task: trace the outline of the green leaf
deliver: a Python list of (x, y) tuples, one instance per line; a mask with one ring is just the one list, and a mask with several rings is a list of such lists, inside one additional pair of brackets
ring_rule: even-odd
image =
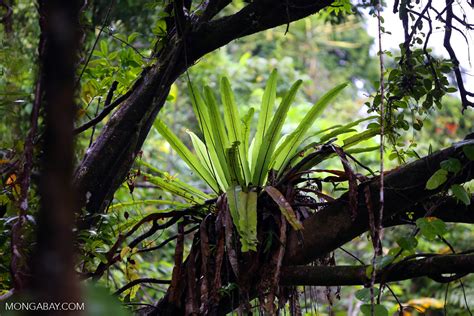
[(414, 237), (402, 237), (397, 240), (397, 243), (402, 249), (407, 250), (411, 250), (415, 248), (418, 244), (418, 242), (416, 238)]
[(433, 217), (427, 217), (425, 218), (420, 218), (416, 220), (416, 224), (418, 228), (419, 228), (421, 232), (427, 239), (432, 240), (438, 235), (442, 235), (446, 234), (447, 230), (446, 224), (441, 220), (437, 218)]
[(361, 119), (358, 120), (338, 128), (331, 132), (325, 135), (320, 138), (320, 142), (324, 143), (325, 142), (339, 135), (353, 131), (352, 128), (356, 126), (365, 121), (370, 120), (377, 118), (379, 117), (377, 116), (369, 116), (369, 117)]
[(297, 218), (294, 211), (291, 206), (280, 191), (274, 187), (270, 186), (266, 186), (264, 189), (273, 200), (279, 207), (280, 210), (286, 219), (289, 223), (295, 230), (299, 230), (303, 229), (303, 225), (301, 223)]
[(120, 259), (122, 260), (133, 250), (129, 247), (127, 246), (123, 248), (122, 249), (120, 253)]
[[(394, 247), (389, 250), (387, 254), (391, 256), (393, 257), (391, 258), (395, 258), (399, 253), (400, 252), (404, 250), (400, 247)], [(405, 250), (405, 251), (410, 253), (414, 253), (414, 251), (412, 250)]]
[(313, 106), (301, 121), (297, 127), (278, 148), (275, 152), (274, 162), (272, 167), (276, 170), (281, 170), (294, 155), (301, 144), (305, 135), (316, 119), (336, 96), (349, 84), (345, 83), (340, 85), (339, 85), (332, 89), (320, 98)]
[(376, 135), (380, 134), (380, 128), (372, 128), (374, 129), (370, 129), (363, 132), (350, 137), (343, 140), (343, 148), (345, 149), (355, 145), (361, 142), (371, 138)]
[(154, 126), (161, 135), (167, 140), (170, 145), (185, 162), (192, 170), (196, 172), (198, 176), (206, 182), (211, 188), (214, 192), (219, 193), (219, 187), (217, 182), (212, 176), (205, 168), (202, 164), (191, 152), (179, 139), (160, 119), (157, 119), (154, 124)]
[(265, 90), (263, 96), (258, 120), (256, 133), (254, 139), (252, 154), (252, 174), (256, 173), (254, 169), (255, 168), (260, 148), (263, 142), (265, 135), (269, 128), (272, 116), (272, 113), (276, 97), (276, 93), (277, 79), (278, 75), (276, 70), (273, 70), (267, 82)]
[(130, 44), (141, 34), (137, 32), (133, 32), (133, 33), (129, 35), (127, 39), (128, 43), (130, 43)]
[(201, 94), (197, 88), (193, 86), (191, 82), (188, 82), (188, 89), (191, 96), (191, 101), (192, 107), (197, 119), (199, 126), (200, 130), (204, 133), (211, 131), (211, 126), (209, 126), (211, 122), (210, 120), (208, 108), (203, 99)]
[(241, 246), (241, 252), (257, 251), (257, 193), (253, 191), (249, 192), (244, 192), (240, 186), (233, 186), (228, 189), (227, 194), (227, 199), (230, 212), (234, 223), (240, 236)]
[(220, 83), (220, 88), (222, 100), (224, 107), (224, 119), (228, 132), (230, 144), (236, 141), (242, 142), (241, 136), (242, 134), (241, 129), (241, 125), (238, 111), (237, 106), (235, 102), (234, 95), (231, 89), (229, 79), (223, 76)]
[[(254, 150), (253, 150), (255, 146), (255, 137), (254, 137), (251, 142), (249, 147), (248, 150), (249, 153), (252, 154)], [(253, 164), (254, 162), (252, 157), (249, 157), (249, 164), (250, 170), (254, 170), (254, 166), (255, 167)], [(252, 174), (254, 173), (252, 172), (251, 172)]]
[(245, 206), (243, 209), (239, 209), (239, 225), (241, 232), (241, 238), (243, 238), (244, 242), (242, 242), (242, 251), (245, 252), (251, 250), (256, 252), (257, 238), (257, 193), (253, 191), (247, 193), (242, 191), (240, 194), (241, 203), (245, 202)]
[(154, 175), (151, 174), (147, 175), (141, 171), (142, 174), (148, 177), (156, 177), (162, 178), (163, 181), (189, 193), (190, 194), (199, 197), (203, 201), (211, 199), (212, 197), (191, 185), (182, 181), (175, 177), (171, 177), (167, 172), (164, 172), (156, 168), (150, 164), (140, 159), (135, 160), (136, 165), (147, 167), (152, 173), (153, 171)]
[[(326, 128), (322, 130), (320, 130), (316, 132), (315, 133), (310, 135), (309, 137), (313, 137), (319, 135), (328, 131), (336, 129), (342, 127), (342, 125), (338, 124), (339, 125), (335, 125), (328, 128)], [(321, 143), (321, 141), (317, 142), (320, 143)]]
[(463, 186), (458, 184), (455, 184), (451, 186), (451, 190), (458, 201), (460, 201), (466, 205), (466, 206), (470, 205), (471, 201), (471, 197), (470, 196)]
[(249, 155), (253, 152), (250, 151), (249, 144), (250, 132), (253, 116), (255, 112), (255, 108), (250, 108), (247, 113), (242, 119), (242, 136), (243, 142), (241, 146), (243, 155), (241, 161), (245, 170), (247, 170), (247, 180), (245, 183), (245, 185), (249, 184), (251, 180), (250, 163), (250, 159)]
[(443, 169), (439, 169), (429, 178), (426, 184), (426, 189), (431, 190), (433, 190), (437, 188), (447, 181), (447, 177), (448, 173), (447, 171)]
[(378, 256), (376, 259), (376, 269), (379, 270), (384, 268), (390, 264), (393, 263), (394, 259), (395, 259), (394, 256), (390, 255), (386, 255), (382, 256)]
[(474, 161), (474, 145), (466, 145), (464, 146), (463, 147), (463, 151), (466, 156), (469, 160)]
[(374, 266), (372, 265), (368, 265), (365, 271), (365, 274), (368, 279), (370, 279), (374, 270)]
[(445, 160), (440, 163), (440, 165), (442, 169), (452, 173), (456, 173), (460, 171), (462, 167), (461, 163), (458, 159), (454, 158), (450, 158), (446, 160)]
[(188, 83), (189, 89), (192, 96), (191, 100), (192, 100), (193, 109), (196, 115), (201, 130), (204, 136), (204, 142), (207, 148), (211, 153), (212, 159), (216, 165), (225, 166), (225, 149), (228, 145), (228, 140), (218, 108), (217, 103), (213, 94), (208, 87), (204, 87), (206, 102), (204, 100), (198, 89), (193, 86), (189, 81)]
[[(237, 106), (235, 102), (234, 95), (231, 88), (228, 78), (224, 77), (221, 80), (220, 86), (221, 96), (224, 107), (224, 119), (227, 129), (229, 140), (233, 144), (237, 142), (242, 145), (244, 142), (242, 138), (241, 122)], [(238, 150), (239, 155), (244, 177), (244, 180), (247, 184), (250, 180), (250, 171), (248, 161), (244, 151), (241, 146)]]
[[(355, 292), (355, 297), (359, 300), (363, 302), (370, 302), (371, 298), (370, 288), (364, 288)], [(379, 289), (376, 287), (373, 288), (374, 292), (374, 296), (377, 297), (379, 292)]]
[(228, 186), (225, 176), (220, 165), (216, 165), (219, 161), (215, 152), (208, 149), (204, 143), (199, 139), (199, 137), (192, 132), (187, 130), (188, 135), (190, 135), (193, 146), (195, 150), (197, 156), (203, 164), (206, 169), (213, 177), (216, 180), (223, 193)]
[(373, 146), (369, 147), (353, 148), (352, 148), (345, 151), (346, 153), (351, 154), (355, 154), (368, 152), (375, 151), (380, 149), (380, 146)]
[[(252, 121), (255, 110), (251, 107), (246, 114), (242, 119), (242, 123), (243, 127), (242, 132), (242, 137), (243, 141), (242, 148), (243, 154), (248, 160), (245, 161), (250, 161), (249, 152), (249, 141)], [(250, 167), (249, 165), (249, 169), (250, 171)]]
[(127, 202), (113, 204), (109, 206), (108, 210), (110, 211), (115, 210), (119, 210), (123, 208), (128, 208), (136, 206), (147, 205), (171, 205), (179, 207), (184, 208), (191, 206), (191, 204), (182, 203), (170, 200), (155, 200), (149, 199), (147, 200), (138, 200)]
[(230, 182), (230, 176), (227, 169), (227, 165), (225, 155), (225, 149), (228, 145), (228, 141), (221, 117), (218, 110), (214, 95), (213, 94), (208, 87), (205, 87), (205, 92), (207, 103), (205, 103), (198, 89), (193, 86), (191, 82), (188, 82), (189, 90), (190, 91), (193, 109), (198, 120), (199, 125), (204, 137), (204, 141), (207, 153), (206, 155), (212, 164), (212, 170), (209, 171), (213, 177), (219, 179), (218, 183), (222, 191), (225, 192)]
[(363, 304), (361, 307), (361, 311), (363, 315), (376, 316), (388, 316), (388, 310), (383, 305), (379, 304), (374, 304), (373, 308), (374, 312), (372, 315), (372, 308), (371, 304)]
[(242, 188), (240, 186), (236, 185), (229, 188), (226, 193), (229, 209), (233, 222), (237, 229), (239, 230), (238, 224), (239, 222), (239, 214), (238, 210), (239, 204), (238, 206), (240, 192), (242, 192)]
[(191, 190), (178, 184), (173, 181), (168, 181), (156, 176), (142, 172), (142, 174), (146, 179), (149, 182), (159, 187), (163, 190), (177, 196), (179, 196), (190, 202), (198, 204), (203, 204), (207, 200), (211, 198), (211, 197), (202, 192), (199, 193), (197, 189)]
[(155, 24), (153, 28), (152, 27), (152, 32), (154, 35), (163, 36), (166, 34), (167, 25), (165, 19), (158, 19)]
[(303, 81), (299, 80), (294, 83), (288, 92), (287, 92), (279, 106), (271, 122), (267, 132), (265, 133), (264, 140), (260, 147), (256, 149), (259, 151), (254, 171), (252, 185), (261, 186), (267, 177), (272, 156), (279, 139), (279, 138), (283, 124), (286, 118), (287, 113), (290, 106), (295, 97), (296, 93)]
[(103, 41), (100, 41), (100, 49), (103, 56), (107, 56), (108, 54), (108, 49), (107, 42), (105, 40), (101, 40)]
[(230, 174), (230, 183), (233, 185), (237, 185), (246, 186), (245, 180), (244, 180), (240, 158), (238, 151), (239, 143), (237, 140), (231, 147), (226, 150), (227, 168)]
[(199, 139), (199, 137), (189, 130), (186, 130), (186, 132), (190, 137), (196, 154), (200, 161), (209, 173), (213, 175), (214, 171), (211, 160), (210, 159), (208, 151), (205, 144)]
[(230, 144), (228, 138), (224, 125), (222, 117), (221, 117), (215, 96), (210, 87), (206, 86), (204, 89), (205, 97), (208, 108), (209, 117), (211, 121), (211, 127), (210, 129), (214, 147), (219, 161), (219, 165), (221, 166), (226, 177), (227, 183), (230, 184), (230, 174), (226, 168), (227, 162), (225, 153)]

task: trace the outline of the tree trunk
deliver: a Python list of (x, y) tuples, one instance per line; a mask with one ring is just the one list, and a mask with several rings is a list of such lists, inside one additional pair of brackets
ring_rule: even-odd
[[(42, 87), (37, 95), (44, 109), (45, 125), (40, 189), (41, 207), (38, 215), (37, 246), (32, 259), (33, 274), (32, 278), (34, 295), (43, 302), (79, 302), (80, 294), (74, 266), (74, 247), (73, 238), (74, 216), (74, 202), (72, 181), (73, 165), (73, 123), (75, 111), (74, 101), (75, 71), (81, 34), (79, 23), (79, 15), (84, 1), (40, 0), (39, 7), (41, 32), (40, 49), (40, 80)], [(51, 310), (52, 314), (63, 315), (65, 312)], [(70, 310), (67, 314), (73, 314)]]

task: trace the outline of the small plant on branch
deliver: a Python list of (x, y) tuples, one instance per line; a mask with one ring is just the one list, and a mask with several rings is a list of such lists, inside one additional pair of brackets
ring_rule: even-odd
[[(303, 230), (303, 221), (312, 213), (334, 200), (327, 191), (326, 183), (339, 190), (348, 191), (348, 220), (355, 219), (357, 214), (358, 182), (367, 179), (354, 171), (349, 160), (354, 161), (373, 174), (371, 170), (361, 164), (352, 154), (378, 150), (379, 146), (365, 147), (357, 145), (379, 134), (379, 124), (368, 124), (365, 131), (360, 132), (355, 128), (362, 123), (375, 119), (379, 116), (366, 117), (344, 125), (338, 125), (315, 131), (313, 125), (327, 107), (348, 84), (341, 84), (328, 91), (310, 108), (293, 131), (285, 136), (282, 132), (289, 108), (293, 105), (301, 80), (295, 82), (277, 104), (277, 72), (273, 71), (269, 77), (263, 95), (256, 127), (252, 124), (255, 111), (252, 107), (243, 116), (239, 111), (229, 80), (223, 77), (220, 83), (220, 99), (208, 85), (201, 91), (189, 82), (189, 90), (200, 133), (188, 132), (193, 148), (188, 148), (161, 119), (155, 120), (154, 127), (196, 175), (211, 189), (205, 192), (158, 169), (141, 159), (135, 161), (139, 169), (132, 172), (128, 186), (133, 191), (135, 179), (139, 176), (177, 199), (158, 199), (142, 201), (148, 205), (168, 205), (170, 209), (127, 221), (132, 233), (145, 221), (154, 221), (149, 230), (129, 244), (131, 249), (155, 231), (179, 222), (175, 254), (175, 261), (169, 293), (174, 301), (184, 293), (180, 286), (183, 269), (192, 269), (200, 283), (200, 294), (186, 292), (186, 300), (200, 303), (200, 310), (204, 315), (227, 296), (239, 295), (238, 303), (243, 311), (251, 310), (249, 301), (251, 286), (256, 286), (261, 306), (270, 314), (275, 314), (275, 297), (282, 304), (291, 298), (289, 292), (278, 285), (289, 230)], [(184, 231), (190, 232), (198, 228), (187, 259), (183, 263)], [(341, 161), (343, 170), (334, 170), (323, 167), (322, 163), (333, 157)], [(111, 260), (96, 270), (102, 273), (110, 263), (121, 260), (113, 248), (109, 251)], [(191, 222), (197, 225), (189, 231), (183, 227)], [(110, 207), (117, 210), (125, 205), (115, 204)], [(170, 219), (162, 225), (156, 221), (165, 218)], [(340, 183), (348, 183), (347, 188), (341, 188)]]
[[(257, 251), (257, 223), (258, 195), (265, 193), (274, 201), (289, 224), (296, 230), (304, 229), (289, 201), (276, 185), (292, 181), (306, 173), (315, 165), (337, 153), (332, 150), (321, 150), (321, 146), (326, 142), (330, 143), (337, 136), (354, 131), (353, 127), (366, 120), (375, 118), (371, 117), (342, 126), (335, 126), (315, 134), (321, 135), (319, 142), (300, 148), (303, 143), (308, 137), (308, 132), (316, 120), (336, 96), (346, 87), (347, 83), (341, 84), (330, 90), (313, 105), (293, 132), (287, 135), (280, 135), (289, 109), (302, 82), (297, 80), (285, 94), (274, 112), (277, 84), (277, 72), (273, 71), (268, 80), (263, 96), (254, 138), (250, 139), (252, 128), (251, 124), (255, 111), (252, 107), (244, 116), (240, 115), (229, 80), (225, 77), (220, 81), (220, 92), (223, 108), (223, 118), (220, 112), (217, 100), (212, 89), (206, 85), (202, 93), (190, 83), (189, 88), (193, 107), (203, 138), (188, 130), (194, 149), (194, 154), (159, 118), (154, 125), (158, 131), (185, 162), (216, 194), (225, 196), (233, 222), (239, 234), (242, 252)], [(365, 132), (345, 139), (343, 148), (350, 147), (377, 134), (379, 129), (370, 129)], [(189, 192), (198, 204), (205, 194), (193, 194)], [(162, 188), (173, 193), (167, 186)], [(181, 194), (185, 198), (190, 199), (189, 195)]]

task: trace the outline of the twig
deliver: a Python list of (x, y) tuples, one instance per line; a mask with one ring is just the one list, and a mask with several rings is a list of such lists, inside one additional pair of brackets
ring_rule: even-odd
[(445, 24), (446, 24), (445, 33), (443, 44), (449, 55), (454, 67), (453, 68), (457, 83), (458, 83), (459, 92), (462, 102), (463, 112), (469, 106), (474, 107), (474, 102), (469, 101), (467, 97), (474, 97), (474, 93), (466, 90), (462, 76), (459, 66), (459, 62), (455, 53), (451, 45), (452, 24), (452, 20), (454, 15), (453, 10), (448, 0), (447, 1), (446, 11), (446, 15)]
[[(376, 8), (378, 28), (378, 51), (380, 67), (380, 121), (380, 180), (379, 215), (374, 234), (377, 238), (374, 242), (375, 247), (372, 262), (372, 269), (370, 286), (371, 306), (371, 314), (374, 315), (375, 298), (374, 287), (376, 279), (376, 259), (382, 249), (383, 227), (382, 225), (384, 208), (384, 123), (384, 96), (384, 66), (382, 42), (382, 28), (381, 5), (379, 1)], [(408, 47), (406, 47), (407, 53), (408, 55)], [(404, 32), (407, 32), (406, 28)]]
[(112, 8), (115, 4), (115, 0), (112, 0), (109, 6), (101, 28), (95, 40), (84, 65), (79, 76), (76, 81), (76, 86), (79, 84), (82, 77), (89, 63), (93, 53), (99, 40), (102, 33), (105, 28), (111, 12)]
[[(96, 125), (94, 125), (92, 129), (92, 131), (90, 137), (88, 148), (90, 148), (92, 145), (96, 128)], [(99, 109), (101, 100), (101, 98), (99, 97), (95, 113), (95, 116), (99, 115), (98, 114)]]
[(445, 294), (444, 299), (444, 304), (443, 308), (444, 312), (444, 315), (448, 315), (447, 312), (448, 295), (450, 283), (447, 283), (446, 286)]
[(114, 102), (107, 106), (105, 106), (101, 113), (88, 122), (82, 125), (74, 130), (74, 135), (80, 134), (80, 133), (97, 124), (98, 123), (110, 113), (113, 109), (119, 105), (128, 98), (131, 94), (133, 90), (133, 88), (123, 95), (117, 98)]
[(339, 249), (357, 261), (363, 265), (365, 265), (365, 263), (359, 258), (353, 254), (342, 247), (339, 247)]
[[(108, 262), (105, 263), (101, 262), (93, 273), (88, 274), (87, 277), (91, 277), (97, 279), (101, 277), (108, 267), (120, 260), (120, 255), (115, 255), (117, 252), (119, 247), (124, 241), (141, 227), (145, 223), (152, 221), (154, 221), (154, 226), (151, 227), (154, 229), (159, 229), (156, 227), (165, 227), (170, 221), (166, 223), (161, 226), (155, 224), (156, 221), (163, 218), (168, 218), (172, 217), (177, 219), (173, 223), (183, 216), (188, 215), (191, 209), (186, 210), (178, 211), (172, 211), (165, 213), (154, 213), (149, 215), (145, 217), (136, 224), (125, 234), (120, 234), (118, 238), (114, 244), (106, 254), (105, 256)], [(143, 235), (138, 237), (130, 243), (131, 249), (142, 240)], [(149, 230), (145, 235), (150, 232)]]
[[(140, 249), (136, 252), (139, 253), (149, 252), (152, 251), (157, 250), (165, 246), (165, 245), (178, 238), (178, 234), (173, 236), (166, 239), (162, 242), (159, 245), (147, 248)], [(185, 231), (184, 230), (184, 235), (186, 235), (198, 229), (199, 227), (200, 226), (195, 226), (191, 228)]]
[(142, 279), (137, 279), (130, 282), (116, 291), (115, 290), (114, 295), (119, 295), (128, 289), (139, 284), (144, 283), (163, 284), (169, 284), (172, 282), (169, 280), (163, 280), (151, 278), (140, 278)]
[(400, 309), (399, 314), (400, 316), (404, 315), (403, 314), (404, 307), (400, 301), (397, 296), (388, 284), (384, 284), (391, 293), (394, 298), (397, 301), (397, 305), (398, 303)]

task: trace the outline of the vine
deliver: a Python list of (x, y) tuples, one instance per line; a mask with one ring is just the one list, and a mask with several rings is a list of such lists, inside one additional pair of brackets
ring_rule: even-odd
[(375, 304), (375, 292), (376, 270), (377, 257), (382, 254), (382, 242), (383, 230), (382, 223), (384, 207), (384, 132), (385, 122), (384, 118), (385, 112), (385, 104), (384, 100), (385, 96), (384, 69), (384, 64), (382, 42), (382, 35), (385, 31), (382, 25), (383, 23), (383, 18), (381, 14), (382, 6), (379, 1), (375, 6), (375, 12), (377, 20), (378, 34), (378, 53), (380, 68), (379, 67), (380, 75), (379, 93), (380, 95), (380, 145), (379, 153), (380, 165), (380, 181), (379, 214), (376, 224), (374, 214), (370, 217), (371, 222), (370, 225), (371, 229), (376, 229), (372, 234), (372, 241), (374, 248), (374, 254), (372, 260), (372, 266), (370, 288), (370, 314), (375, 316), (377, 308), (382, 309), (385, 307)]

